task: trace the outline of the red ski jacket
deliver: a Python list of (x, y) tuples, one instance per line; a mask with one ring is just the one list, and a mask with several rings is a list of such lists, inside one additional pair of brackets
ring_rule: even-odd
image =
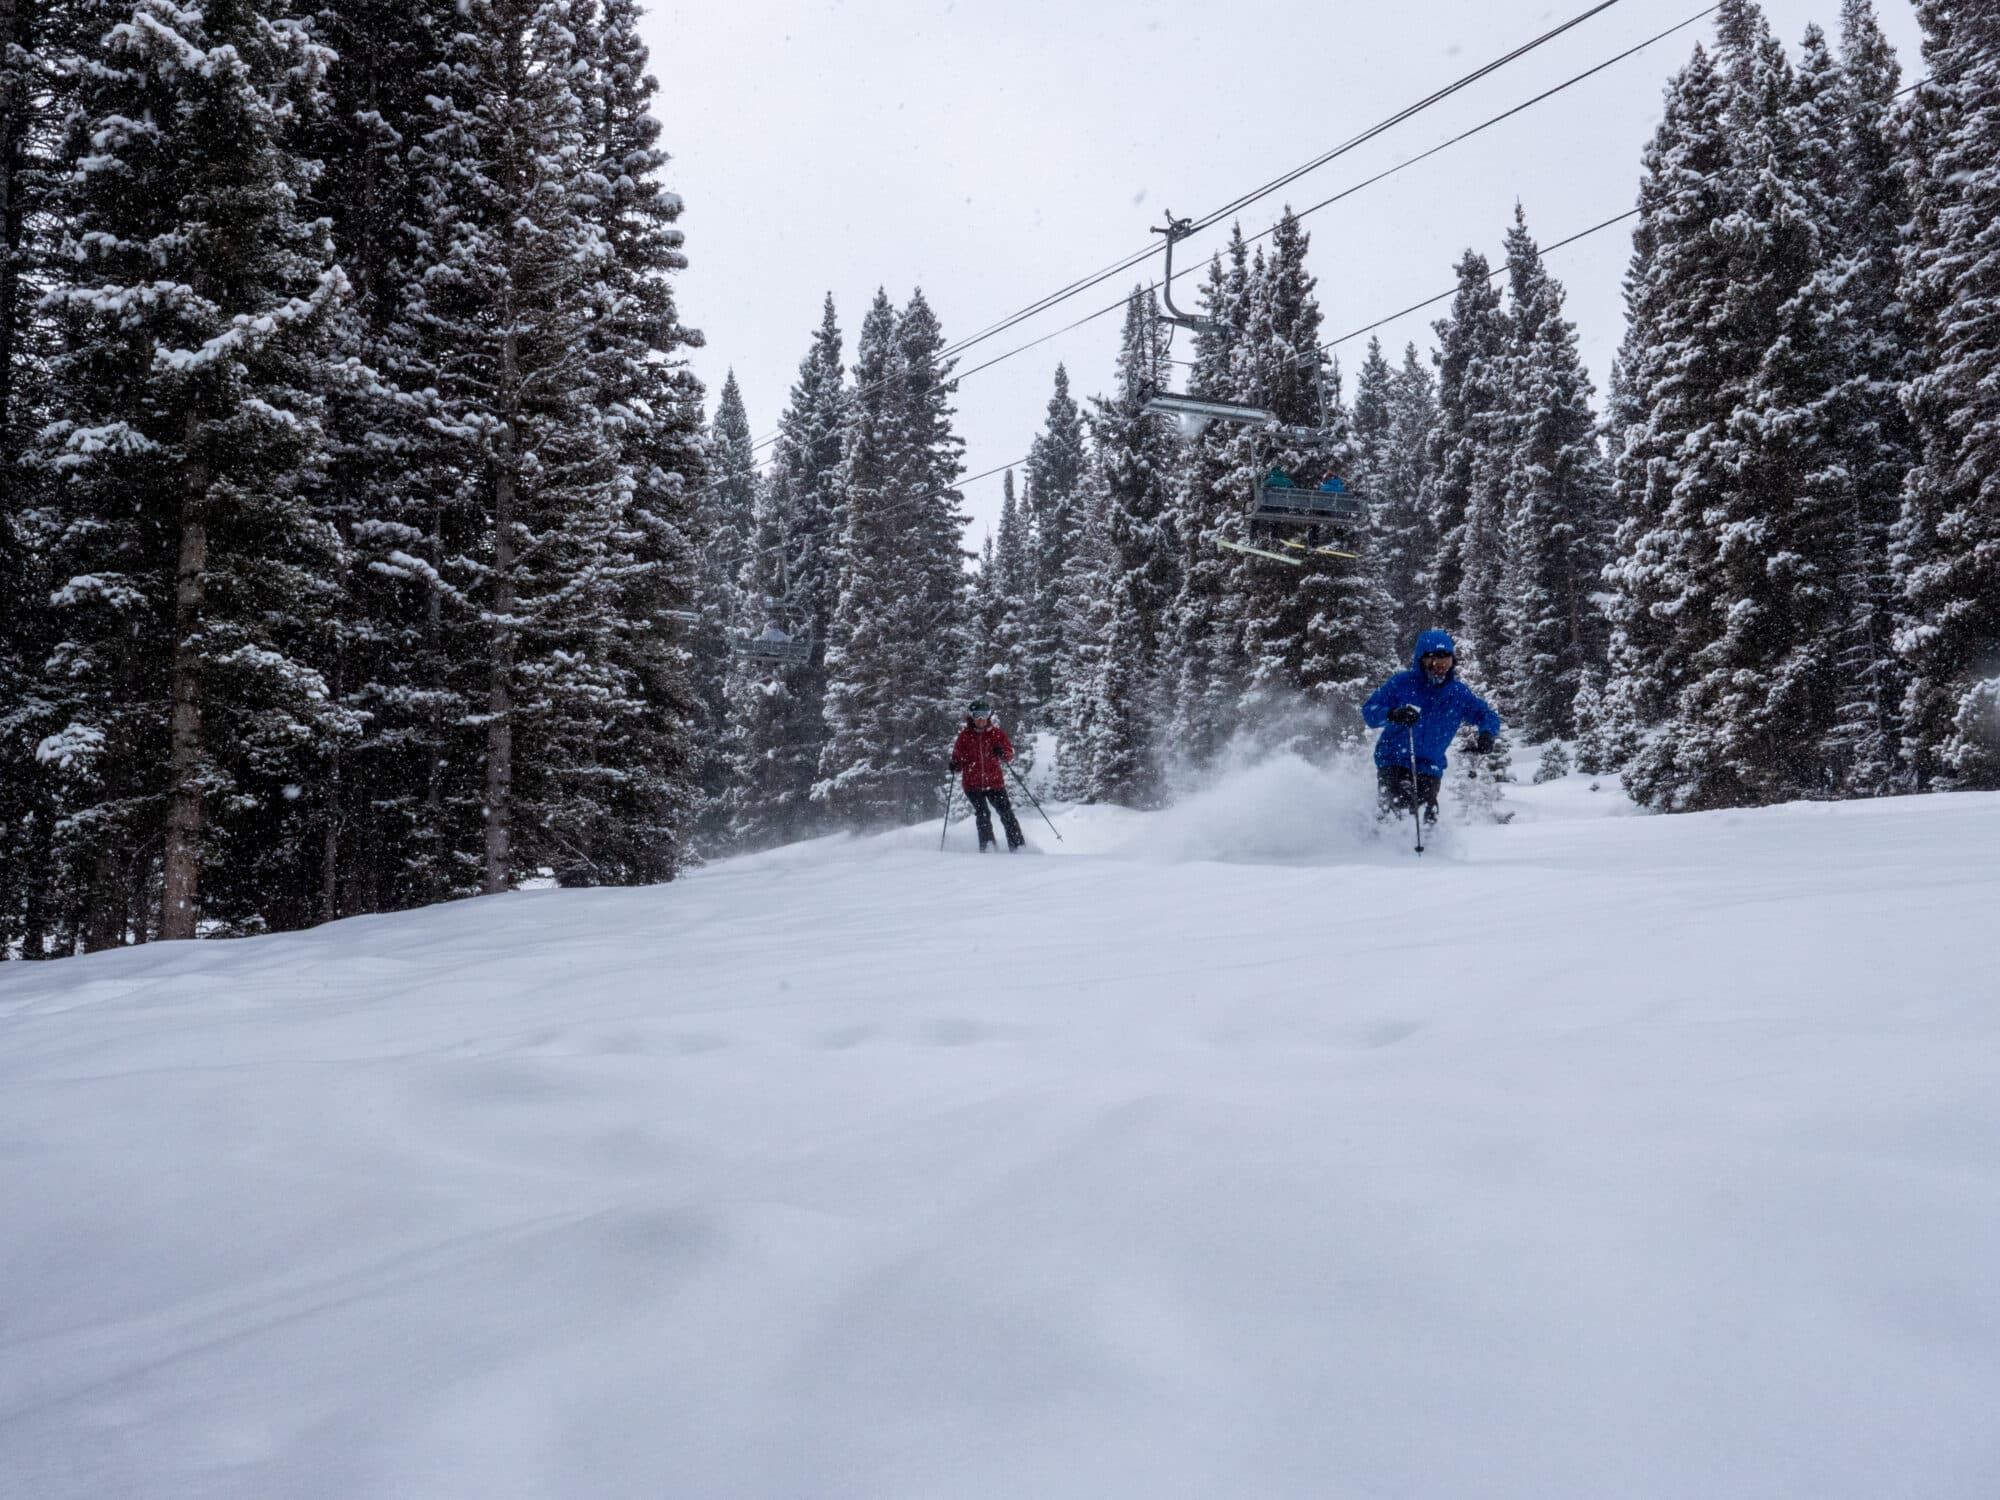
[(956, 738), (951, 755), (951, 768), (962, 772), (962, 785), (967, 792), (1005, 790), (1006, 774), (1003, 764), (1014, 757), (1014, 748), (1006, 732), (993, 722), (983, 731), (976, 729), (969, 718)]

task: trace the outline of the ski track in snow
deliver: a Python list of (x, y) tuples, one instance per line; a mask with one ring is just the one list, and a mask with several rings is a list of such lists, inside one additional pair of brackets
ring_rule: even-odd
[(1989, 1500), (2000, 1491), (2000, 1099), (1992, 939), (2000, 797), (1978, 794), (1651, 819), (1581, 777), (1511, 790), (1512, 826), (1446, 829), (1423, 860), (1367, 818), (1367, 780), (1277, 760), (1225, 778), (1164, 813), (1055, 809), (1063, 844), (1024, 808), (1037, 859), (973, 855), (971, 827), (837, 838), (719, 864), (655, 890), (523, 893), (246, 942), (161, 945), (0, 972), (0, 1496), (818, 1500), (1376, 1496), (1408, 1500)]

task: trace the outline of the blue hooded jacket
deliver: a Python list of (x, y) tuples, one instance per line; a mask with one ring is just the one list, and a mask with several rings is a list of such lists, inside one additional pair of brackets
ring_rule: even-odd
[[(1456, 666), (1442, 684), (1432, 684), (1420, 666), (1422, 656), (1434, 651), (1450, 652), (1456, 658), (1455, 642), (1447, 632), (1433, 629), (1418, 636), (1410, 668), (1392, 675), (1368, 700), (1362, 710), (1363, 720), (1370, 729), (1384, 729), (1374, 752), (1377, 767), (1409, 767), (1413, 736), (1418, 774), (1441, 777), (1448, 764), (1446, 752), (1461, 726), (1470, 722), (1483, 731), (1497, 735), (1501, 728), (1500, 715), (1457, 677)], [(1388, 724), (1388, 711), (1402, 705), (1415, 705), (1422, 715), (1414, 727)]]

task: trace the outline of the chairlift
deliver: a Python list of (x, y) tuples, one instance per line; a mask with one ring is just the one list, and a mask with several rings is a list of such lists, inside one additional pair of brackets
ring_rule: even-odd
[(753, 636), (738, 636), (732, 639), (732, 648), (739, 656), (780, 666), (801, 664), (810, 659), (812, 644), (809, 633), (790, 634), (776, 623), (768, 623), (762, 632)]
[[(1144, 414), (1175, 418), (1187, 439), (1197, 439), (1214, 422), (1224, 422), (1261, 431), (1274, 441), (1310, 449), (1322, 446), (1333, 428), (1323, 368), (1317, 370), (1318, 420), (1316, 424), (1286, 424), (1273, 410), (1241, 403), (1163, 393), (1146, 401)], [(1247, 519), (1252, 527), (1264, 524), (1292, 527), (1355, 526), (1366, 522), (1366, 504), (1348, 491), (1343, 478), (1330, 474), (1316, 487), (1301, 486), (1281, 468), (1271, 467), (1255, 480)], [(1152, 231), (1165, 237), (1165, 268), (1162, 283), (1165, 322), (1200, 332), (1216, 328), (1214, 321), (1182, 313), (1172, 301), (1174, 245), (1193, 232), (1191, 220), (1168, 215), (1166, 224)], [(1284, 542), (1285, 548), (1350, 559), (1354, 554), (1323, 546)], [(1240, 551), (1295, 564), (1301, 560), (1257, 547), (1225, 543)]]
[(1349, 492), (1340, 476), (1329, 476), (1316, 488), (1301, 487), (1281, 469), (1272, 468), (1255, 481), (1249, 520), (1284, 525), (1357, 525), (1366, 521), (1366, 504)]

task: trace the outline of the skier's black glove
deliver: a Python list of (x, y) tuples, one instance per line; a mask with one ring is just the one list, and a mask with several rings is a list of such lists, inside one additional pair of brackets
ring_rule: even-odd
[(1471, 748), (1473, 753), (1485, 754), (1491, 751), (1495, 742), (1494, 734), (1481, 730), (1477, 735)]
[(1421, 717), (1421, 711), (1416, 705), (1400, 705), (1388, 711), (1386, 716), (1389, 722), (1399, 725), (1406, 726), (1417, 724)]

